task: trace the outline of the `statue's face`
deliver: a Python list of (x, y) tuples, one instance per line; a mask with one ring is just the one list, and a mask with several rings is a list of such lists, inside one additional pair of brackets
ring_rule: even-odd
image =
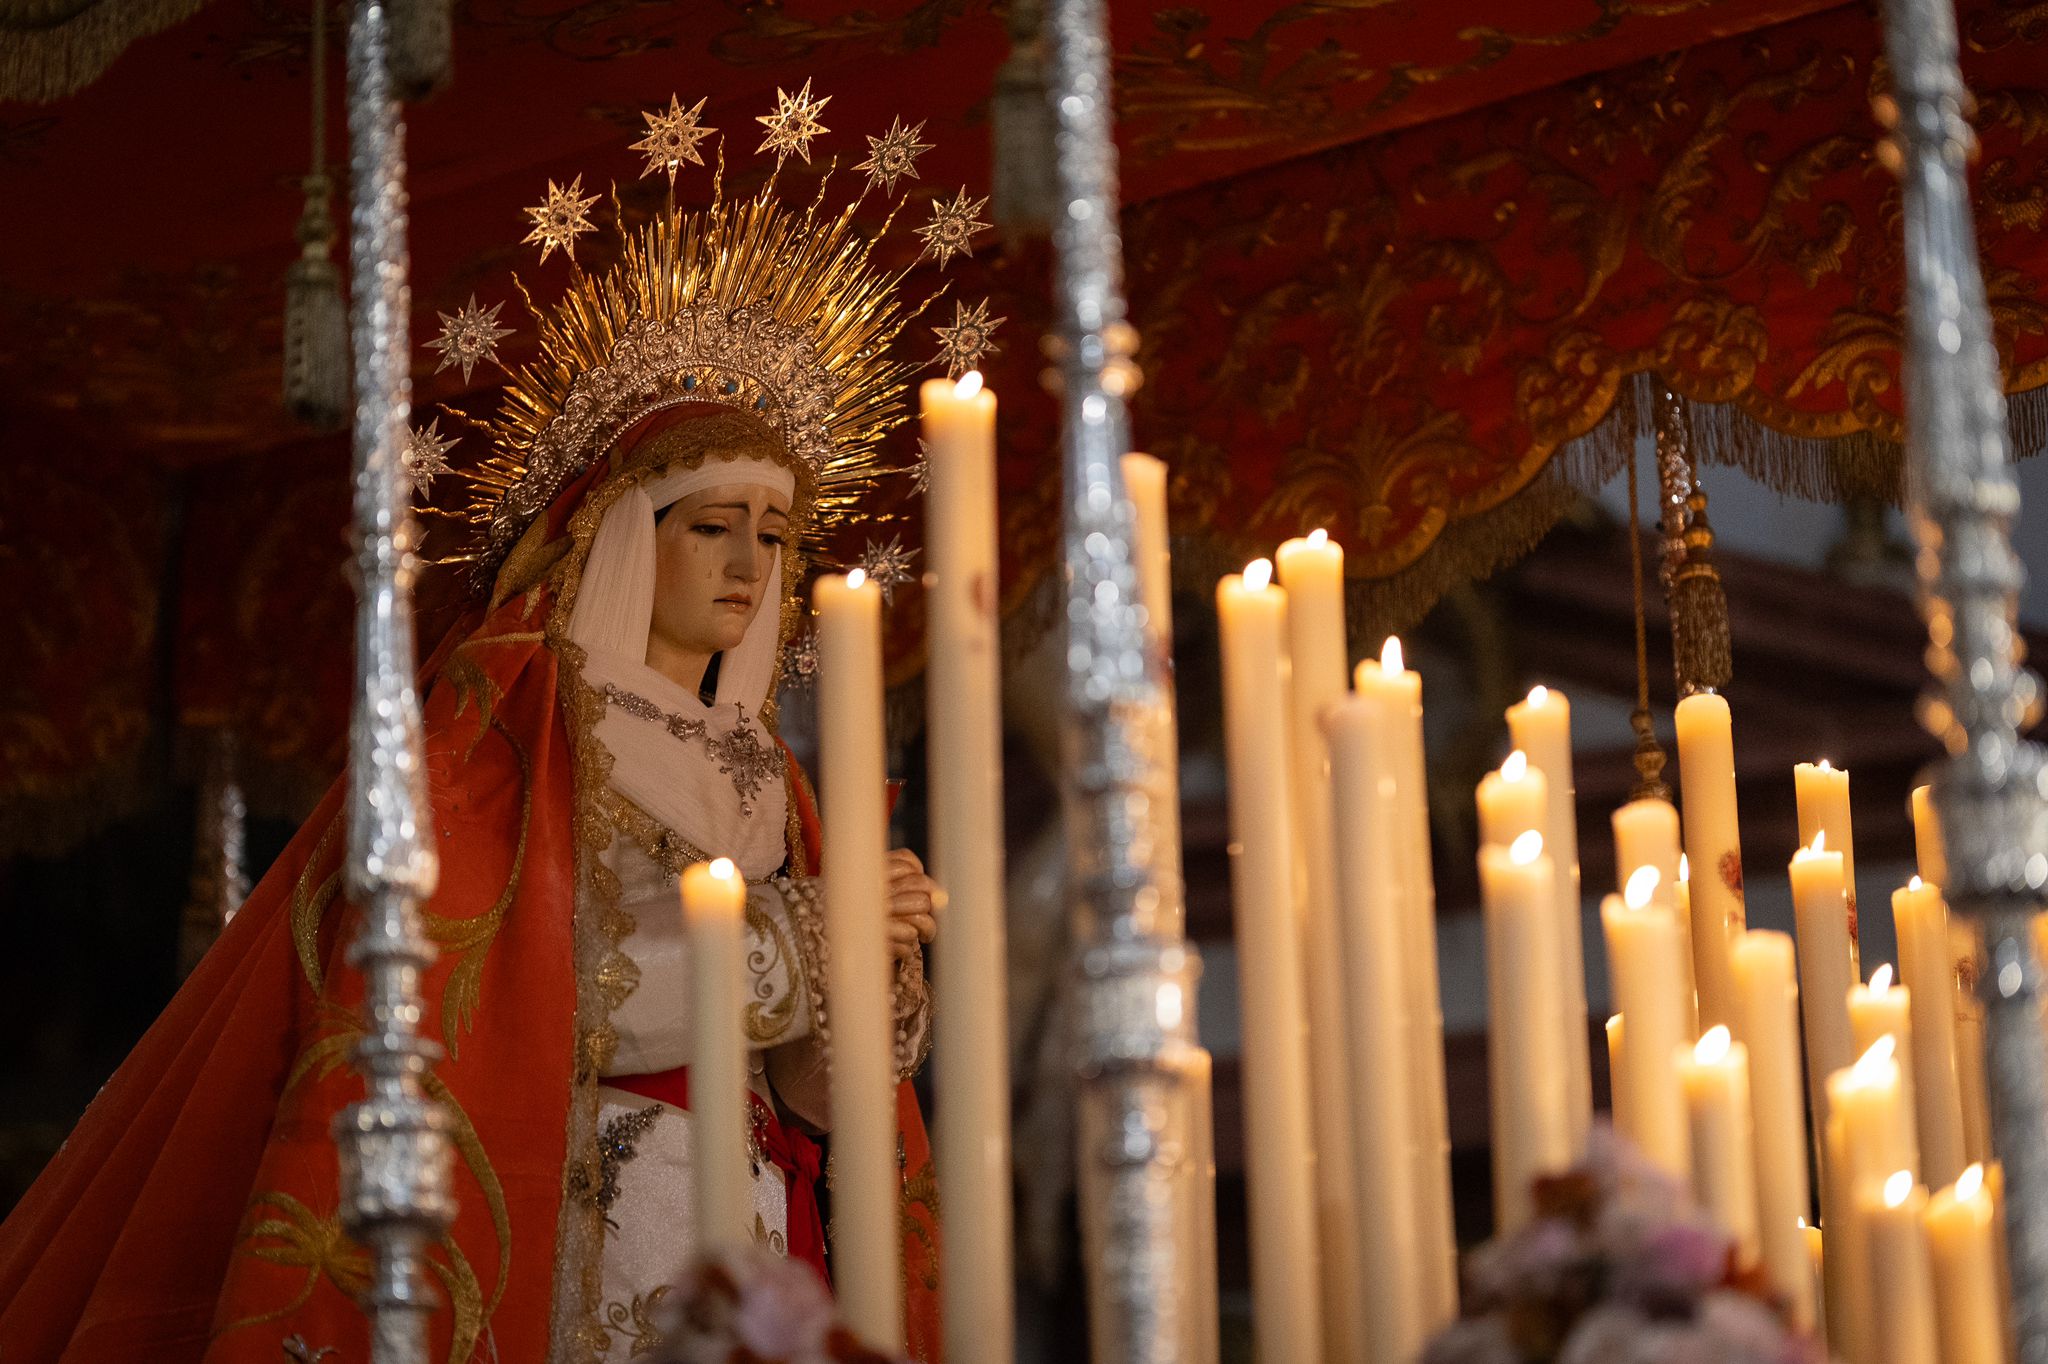
[(789, 513), (786, 498), (756, 484), (738, 483), (707, 488), (676, 502), (659, 520), (656, 532), (655, 600), (650, 633), (657, 644), (677, 653), (706, 656), (737, 647), (775, 585), (769, 579), (788, 528)]

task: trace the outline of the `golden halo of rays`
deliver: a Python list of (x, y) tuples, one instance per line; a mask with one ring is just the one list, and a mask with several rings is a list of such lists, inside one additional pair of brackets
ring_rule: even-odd
[[(809, 470), (816, 483), (814, 511), (799, 548), (815, 553), (893, 468), (880, 460), (879, 441), (904, 418), (906, 384), (922, 363), (890, 359), (891, 344), (926, 305), (905, 303), (901, 290), (906, 270), (885, 271), (870, 260), (874, 241), (853, 227), (854, 204), (822, 213), (820, 201), (793, 208), (774, 195), (772, 185), (755, 196), (687, 212), (674, 208), (626, 232), (618, 264), (574, 279), (555, 303), (539, 307), (527, 296), (538, 336), (538, 356), (511, 371), (497, 414), (479, 424), (489, 433), (492, 453), (479, 463), (449, 471), (470, 493), (466, 508), (453, 516), (470, 523), (475, 549), (438, 560), (493, 565), (532, 518), (525, 517), (506, 534), (500, 514), (508, 496), (535, 475), (528, 463), (543, 432), (562, 417), (578, 378), (610, 362), (630, 328), (714, 303), (725, 310), (743, 308), (804, 334), (835, 385), (835, 398), (820, 424), (829, 446), (821, 467)], [(658, 404), (628, 412), (578, 450), (578, 468), (556, 471), (541, 506), (627, 426)]]

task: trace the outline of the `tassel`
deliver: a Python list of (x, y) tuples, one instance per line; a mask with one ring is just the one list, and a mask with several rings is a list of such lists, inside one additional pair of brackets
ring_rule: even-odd
[(324, 173), (305, 177), (306, 205), (297, 231), (303, 254), (288, 270), (284, 326), (284, 401), (288, 412), (319, 430), (334, 430), (346, 423), (350, 401), (350, 361), (346, 307), (342, 297), (340, 271), (330, 258), (331, 225), (328, 208), (328, 181)]
[(1012, 50), (997, 74), (991, 104), (993, 200), (995, 222), (1009, 243), (1050, 232), (1056, 196), (1053, 159), (1054, 129), (1048, 93), (1041, 4), (1036, 0), (1017, 0), (1009, 8), (1006, 21)]
[(1713, 533), (1707, 517), (1707, 495), (1695, 477), (1687, 502), (1682, 556), (1674, 571), (1670, 588), (1670, 606), (1673, 618), (1675, 663), (1681, 695), (1724, 689), (1732, 679), (1732, 649), (1725, 591), (1712, 560)]
[(331, 226), (328, 209), (328, 180), (323, 173), (305, 178), (306, 204), (297, 232), (303, 255), (288, 269), (284, 329), (284, 398), (287, 409), (298, 418), (319, 430), (335, 430), (346, 423), (350, 401), (350, 363), (346, 307), (342, 297), (340, 271), (330, 258)]
[(448, 84), (452, 69), (452, 20), (449, 0), (389, 0), (390, 28), (390, 72), (394, 90), (401, 99), (412, 102), (426, 98)]

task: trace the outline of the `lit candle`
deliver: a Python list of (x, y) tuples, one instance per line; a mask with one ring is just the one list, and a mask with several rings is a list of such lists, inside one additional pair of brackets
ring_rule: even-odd
[(751, 1239), (753, 1186), (746, 1146), (750, 1122), (746, 1041), (743, 1028), (745, 882), (729, 859), (685, 866), (680, 879), (680, 895), (691, 970), (691, 1012), (690, 1103), (695, 1172), (697, 1240), (704, 1250)]
[(1259, 1355), (1271, 1359), (1315, 1359), (1322, 1352), (1308, 1069), (1299, 912), (1295, 888), (1295, 855), (1287, 718), (1286, 592), (1270, 582), (1271, 564), (1261, 558), (1217, 587), (1228, 770), (1232, 887), (1242, 1003), (1247, 1164), (1255, 1328)]
[(1856, 979), (1856, 951), (1852, 917), (1844, 887), (1844, 860), (1822, 833), (1814, 846), (1799, 849), (1790, 862), (1789, 873), (1794, 900), (1809, 1086), (1816, 1136), (1823, 1131), (1827, 1111), (1827, 1076), (1850, 1065), (1856, 1057), (1847, 1006), (1847, 991)]
[(1536, 685), (1525, 700), (1507, 708), (1506, 717), (1513, 745), (1525, 754), (1530, 767), (1545, 778), (1545, 815), (1542, 830), (1556, 883), (1552, 912), (1560, 972), (1560, 1022), (1568, 1070), (1567, 1114), (1572, 1127), (1574, 1152), (1583, 1153), (1591, 1121), (1592, 1100), (1579, 868), (1569, 702), (1564, 692)]
[(1687, 1040), (1677, 985), (1687, 953), (1673, 912), (1654, 900), (1657, 873), (1654, 865), (1637, 868), (1622, 896), (1607, 896), (1601, 906), (1613, 992), (1626, 1022), (1623, 1038), (1623, 1066), (1634, 1135), (1646, 1157), (1683, 1182), (1691, 1173), (1685, 1101), (1673, 1060)]
[(1921, 880), (1936, 887), (1944, 886), (1947, 876), (1947, 866), (1940, 822), (1932, 801), (1931, 785), (1920, 785), (1912, 789), (1910, 803), (1916, 859), (1916, 869)]
[(1926, 1229), (1923, 1224), (1928, 1200), (1910, 1170), (1901, 1169), (1888, 1176), (1879, 1187), (1861, 1192), (1859, 1206), (1869, 1243), (1871, 1290), (1876, 1310), (1873, 1326), (1878, 1358), (1884, 1364), (1942, 1364), (1935, 1319), (1935, 1302)]
[(1482, 845), (1505, 849), (1511, 847), (1521, 834), (1533, 830), (1541, 832), (1547, 823), (1547, 782), (1542, 772), (1531, 767), (1524, 753), (1518, 749), (1511, 753), (1498, 770), (1483, 775), (1476, 792), (1476, 804)]
[(1938, 887), (1917, 877), (1892, 894), (1900, 972), (1910, 1003), (1910, 1034), (1917, 1134), (1927, 1182), (1936, 1187), (1954, 1182), (1966, 1164), (1962, 1102), (1955, 1056), (1954, 970), (1949, 955), (1948, 915)]
[(1760, 1251), (1748, 1052), (1725, 1025), (1715, 1025), (1702, 1036), (1688, 1054), (1681, 1049), (1678, 1065), (1688, 1112), (1692, 1165), (1692, 1185), (1696, 1200), (1732, 1238), (1738, 1267), (1755, 1265)]
[(1317, 1147), (1316, 1204), (1326, 1357), (1337, 1361), (1358, 1357), (1363, 1326), (1359, 1316), (1360, 1255), (1353, 1209), (1355, 1196), (1341, 955), (1338, 939), (1329, 760), (1319, 717), (1347, 693), (1348, 667), (1342, 550), (1321, 530), (1283, 543), (1274, 556), (1278, 579), (1287, 596), (1287, 647), (1291, 663), (1290, 731), (1296, 840), (1304, 872), (1303, 918), (1312, 1113)]
[(1679, 700), (1674, 712), (1684, 813), (1683, 827), (1686, 856), (1701, 875), (1691, 881), (1691, 942), (1702, 1026), (1729, 1023), (1732, 1009), (1728, 954), (1729, 941), (1746, 926), (1737, 809), (1731, 714), (1727, 701), (1717, 694), (1699, 693)]
[(1825, 846), (1840, 853), (1843, 859), (1843, 882), (1848, 900), (1852, 933), (1857, 922), (1857, 901), (1850, 799), (1849, 773), (1822, 759), (1817, 763), (1802, 763), (1795, 765), (1795, 793), (1800, 842), (1810, 847), (1825, 833)]
[(1633, 1142), (1639, 1144), (1636, 1123), (1629, 1108), (1626, 1089), (1625, 1040), (1625, 1021), (1623, 1015), (1617, 1013), (1608, 1018), (1604, 1027), (1610, 1079), (1610, 1116), (1616, 1130)]
[(1871, 1260), (1868, 1198), (1893, 1171), (1910, 1167), (1910, 1114), (1902, 1098), (1893, 1041), (1882, 1037), (1851, 1066), (1827, 1077), (1827, 1159), (1824, 1163), (1824, 1223), (1829, 1237), (1827, 1291), (1830, 1342), (1851, 1362), (1876, 1359), (1880, 1347), (1873, 1330), (1877, 1296), (1870, 1275)]
[(1160, 661), (1162, 673), (1169, 681), (1160, 715), (1153, 718), (1158, 732), (1169, 741), (1154, 745), (1153, 785), (1147, 795), (1153, 818), (1154, 872), (1162, 889), (1159, 899), (1159, 932), (1176, 938), (1184, 934), (1185, 895), (1180, 892), (1182, 877), (1176, 703), (1170, 683), (1173, 634), (1171, 615), (1172, 584), (1165, 465), (1154, 456), (1133, 452), (1124, 454), (1120, 465), (1133, 509), (1131, 548), (1140, 599), (1147, 613), (1147, 647)]
[(1513, 1233), (1533, 1215), (1532, 1188), (1535, 1178), (1569, 1168), (1574, 1156), (1565, 1100), (1566, 1069), (1555, 1026), (1557, 981), (1549, 908), (1555, 881), (1538, 832), (1530, 828), (1507, 847), (1482, 847), (1478, 862), (1485, 931), (1489, 1007), (1488, 1042), (1496, 1232)]
[(1924, 1219), (1930, 1250), (1943, 1364), (2005, 1364), (2004, 1334), (1998, 1287), (2000, 1275), (1996, 1248), (1997, 1226), (1992, 1201), (1984, 1185), (1984, 1166), (1972, 1163), (1954, 1183), (1934, 1194), (1928, 1203)]
[(1810, 1263), (1812, 1294), (1816, 1307), (1816, 1316), (1812, 1326), (1816, 1342), (1825, 1352), (1828, 1348), (1825, 1321), (1825, 1310), (1823, 1284), (1825, 1275), (1824, 1235), (1821, 1227), (1809, 1225), (1802, 1217), (1800, 1225)]
[(823, 880), (829, 950), (827, 967), (832, 1039), (833, 1253), (837, 1291), (850, 1329), (875, 1348), (902, 1351), (904, 1335), (890, 951), (887, 938), (885, 774), (879, 588), (857, 569), (848, 576), (824, 575), (814, 584), (819, 652), (819, 738), (822, 770)]
[(1408, 1032), (1411, 1075), (1413, 1177), (1418, 1219), (1418, 1241), (1431, 1294), (1426, 1327), (1431, 1333), (1457, 1316), (1457, 1254), (1452, 1209), (1447, 1101), (1422, 721), (1421, 677), (1404, 666), (1399, 640), (1389, 636), (1378, 660), (1364, 659), (1355, 670), (1355, 689), (1384, 703), (1394, 786), (1393, 803), (1402, 904), (1402, 997)]
[(1002, 1363), (1010, 1358), (1013, 1321), (1008, 1023), (1004, 882), (995, 445), (996, 399), (975, 370), (956, 382), (930, 379), (919, 388), (929, 481), (925, 502), (928, 756), (932, 874), (947, 890), (946, 933), (934, 946), (935, 1085), (945, 1097), (936, 1114), (935, 1157), (948, 1211), (941, 1277), (947, 1354)]
[(1792, 937), (1779, 932), (1747, 930), (1735, 937), (1731, 951), (1734, 1033), (1748, 1051), (1760, 1252), (1765, 1279), (1786, 1304), (1795, 1326), (1810, 1330), (1816, 1321), (1813, 1270), (1801, 1230), (1809, 1204), (1805, 1126), (1806, 1095), (1802, 1085), (1795, 956)]
[[(1884, 1037), (1892, 1038), (1894, 1058), (1899, 1068), (1901, 1098), (1910, 1119), (1916, 1115), (1909, 991), (1892, 985), (1893, 969), (1889, 963), (1883, 963), (1873, 972), (1868, 985), (1851, 985), (1847, 998), (1851, 1024), (1852, 1045), (1860, 1056)], [(1917, 1175), (1920, 1165), (1915, 1122), (1909, 1122), (1906, 1129), (1911, 1141), (1912, 1158), (1908, 1163)]]
[(1331, 756), (1346, 1007), (1357, 1231), (1362, 1274), (1355, 1288), (1363, 1304), (1365, 1358), (1377, 1364), (1396, 1364), (1420, 1355), (1434, 1312), (1434, 1291), (1422, 1260), (1414, 1154), (1413, 1077), (1404, 994), (1403, 898), (1398, 876), (1400, 832), (1393, 810), (1397, 795), (1393, 753), (1385, 735), (1400, 718), (1388, 697), (1362, 694), (1346, 697), (1322, 716)]
[(1679, 819), (1675, 808), (1665, 799), (1638, 799), (1621, 806), (1610, 816), (1616, 847), (1617, 882), (1624, 888), (1643, 867), (1654, 869), (1653, 902), (1673, 914), (1686, 944), (1677, 974), (1663, 985), (1677, 997), (1687, 1042), (1698, 1037), (1696, 986), (1685, 902), (1681, 898)]

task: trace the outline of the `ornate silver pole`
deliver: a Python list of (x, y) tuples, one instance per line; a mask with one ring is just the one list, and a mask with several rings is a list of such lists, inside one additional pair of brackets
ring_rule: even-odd
[(409, 484), (401, 465), (409, 415), (409, 300), (402, 123), (389, 69), (390, 0), (356, 0), (350, 32), (348, 62), (351, 199), (351, 320), (354, 369), (354, 571), (358, 595), (355, 703), (351, 722), (346, 887), (363, 920), (347, 957), (366, 977), (365, 1034), (354, 1054), (368, 1088), (365, 1099), (337, 1115), (334, 1129), (340, 1153), (342, 1223), (371, 1252), (374, 1269), (362, 1303), (370, 1318), (374, 1364), (427, 1364), (429, 1317), (437, 1301), (424, 1276), (426, 1252), (453, 1220), (446, 1118), (421, 1085), (439, 1050), (417, 1031), (424, 1009), (419, 978), (435, 954), (418, 923), (417, 907), (434, 889), (439, 866), (421, 825), (431, 814), (425, 791), (411, 591), (416, 565)]
[(2048, 806), (2042, 749), (2018, 737), (2034, 712), (2039, 685), (2017, 665), (2014, 619), (2023, 570), (2010, 548), (2010, 524), (2019, 509), (2005, 411), (1968, 198), (1966, 164), (1974, 143), (1959, 66), (1952, 0), (1883, 0), (1884, 29), (1894, 88), (1878, 110), (1893, 132), (1881, 152), (1903, 184), (1906, 287), (1904, 366), (1908, 506), (1916, 537), (1930, 664), (1940, 688), (1923, 699), (1922, 719), (1950, 751), (1932, 770), (1933, 798), (1944, 833), (1950, 907), (1982, 928), (1986, 956), (1978, 987), (1985, 1006), (1994, 1148), (2006, 1171), (2008, 1236), (2021, 1364), (2048, 1364), (2048, 1050), (2043, 1050), (2041, 969), (2031, 946), (2030, 923), (2048, 879)]
[(1049, 6), (1051, 75), (1048, 92), (1055, 130), (1057, 343), (1064, 424), (1066, 624), (1065, 803), (1071, 862), (1074, 933), (1080, 977), (1076, 1065), (1081, 1084), (1081, 1217), (1089, 1262), (1092, 1354), (1106, 1364), (1167, 1364), (1193, 1354), (1184, 1299), (1192, 1232), (1189, 1203), (1179, 1193), (1183, 1059), (1192, 1041), (1192, 961), (1179, 936), (1178, 879), (1161, 876), (1163, 827), (1151, 796), (1174, 738), (1160, 654), (1148, 648), (1131, 549), (1133, 516), (1118, 464), (1129, 445), (1125, 399), (1137, 382), (1134, 333), (1125, 320), (1106, 14), (1103, 0), (1053, 0)]

